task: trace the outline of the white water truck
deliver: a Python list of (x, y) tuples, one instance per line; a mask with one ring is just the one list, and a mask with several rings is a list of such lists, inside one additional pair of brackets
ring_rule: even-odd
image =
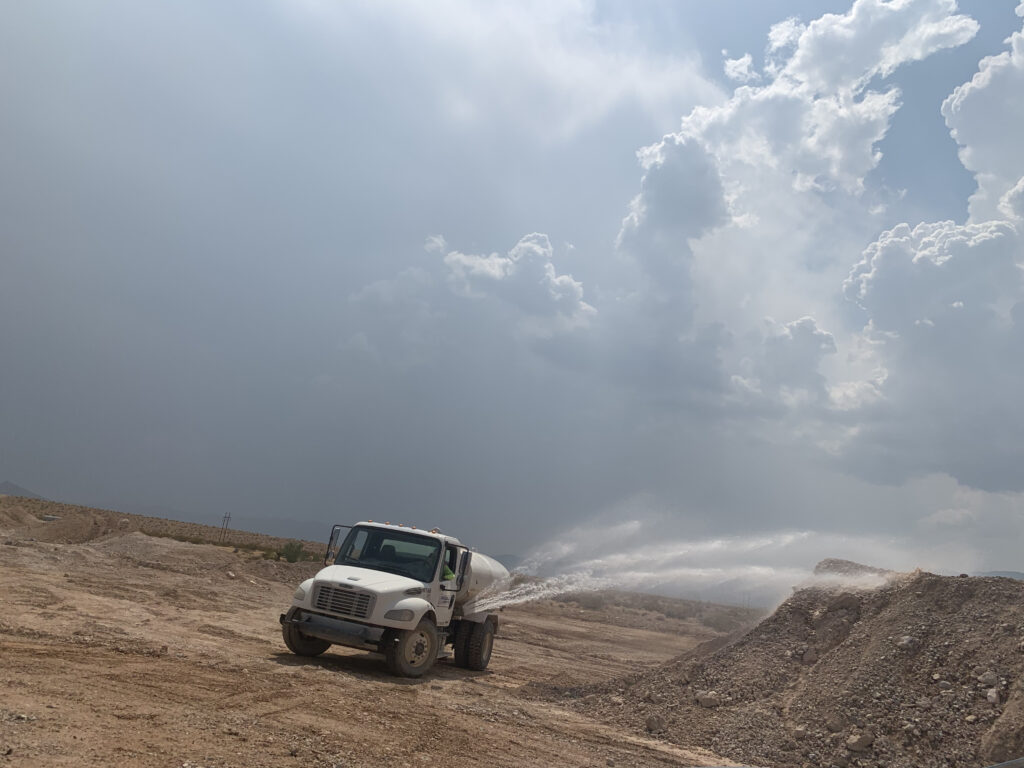
[(368, 521), (349, 526), (333, 526), (323, 567), (314, 577), (301, 583), (294, 594), (291, 608), (280, 617), (284, 642), (294, 654), (317, 657), (334, 644), (382, 653), (389, 669), (399, 676), (420, 677), (439, 659), (453, 655), (456, 666), (479, 671), (487, 668), (499, 619), (494, 612), (473, 612), (473, 601), (486, 588), (508, 577), (508, 570), (493, 558), (471, 551), (455, 538), (433, 530)]

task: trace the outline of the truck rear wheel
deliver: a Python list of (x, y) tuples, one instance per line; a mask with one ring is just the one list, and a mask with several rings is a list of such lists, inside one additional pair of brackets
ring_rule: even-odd
[(436, 627), (429, 619), (423, 619), (414, 630), (399, 630), (385, 643), (384, 654), (387, 665), (391, 672), (397, 675), (408, 677), (420, 677), (432, 667), (438, 655), (438, 635)]
[(489, 663), (493, 646), (494, 632), (494, 626), (490, 620), (485, 622), (472, 624), (472, 629), (469, 637), (466, 668), (479, 671), (486, 669)]
[(453, 639), (454, 661), (457, 667), (469, 668), (469, 643), (473, 628), (476, 624), (462, 619), (457, 625)]
[(314, 657), (323, 653), (331, 646), (330, 642), (304, 634), (292, 624), (287, 623), (282, 625), (282, 633), (285, 644), (295, 655)]

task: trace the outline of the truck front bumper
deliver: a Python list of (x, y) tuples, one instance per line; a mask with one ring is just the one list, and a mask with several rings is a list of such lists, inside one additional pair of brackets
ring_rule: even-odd
[(295, 627), (305, 635), (324, 640), (332, 643), (360, 649), (377, 651), (385, 628), (374, 627), (305, 611), (293, 606), (286, 614), (281, 614), (279, 620), (282, 625), (289, 624)]

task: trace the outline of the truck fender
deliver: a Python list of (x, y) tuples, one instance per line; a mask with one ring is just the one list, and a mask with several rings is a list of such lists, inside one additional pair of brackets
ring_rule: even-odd
[(388, 610), (410, 610), (414, 613), (411, 621), (396, 621), (384, 618), (381, 622), (382, 625), (405, 629), (415, 627), (426, 613), (433, 610), (431, 603), (424, 599), (419, 597), (406, 597), (393, 604)]

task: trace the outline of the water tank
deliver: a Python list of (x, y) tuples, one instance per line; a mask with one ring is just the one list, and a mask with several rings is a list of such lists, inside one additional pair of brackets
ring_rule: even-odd
[(466, 573), (462, 588), (457, 595), (457, 603), (461, 605), (474, 598), (491, 585), (508, 578), (509, 572), (503, 565), (496, 560), (480, 553), (473, 551), (469, 567)]

